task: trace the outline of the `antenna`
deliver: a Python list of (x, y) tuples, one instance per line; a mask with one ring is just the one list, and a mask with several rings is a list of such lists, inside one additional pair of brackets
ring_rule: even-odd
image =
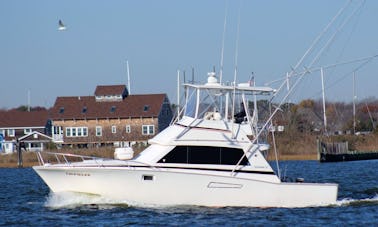
[[(237, 30), (236, 46), (235, 53), (235, 63), (234, 78), (233, 87), (234, 85), (233, 93), (232, 114), (232, 118), (233, 122), (235, 121), (234, 117), (235, 113), (235, 105), (236, 87), (236, 83), (237, 71), (238, 53), (239, 38), (240, 26), (240, 17), (241, 5), (240, 3), (238, 19)], [(234, 126), (234, 122), (232, 125), (232, 138), (236, 137), (235, 136), (233, 130)]]
[(177, 119), (179, 119), (180, 109), (180, 72), (181, 71), (177, 70)]
[(129, 65), (128, 60), (126, 61), (127, 65), (127, 73), (128, 87), (128, 93), (131, 94), (131, 89), (130, 80), (130, 76)]

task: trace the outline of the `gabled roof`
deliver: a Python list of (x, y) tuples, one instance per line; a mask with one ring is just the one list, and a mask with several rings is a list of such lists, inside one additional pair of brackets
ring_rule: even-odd
[(23, 127), (21, 128), (36, 127), (42, 127), (44, 128), (47, 122), (48, 118), (48, 112), (47, 110), (43, 110), (27, 112), (14, 110), (10, 110), (12, 111), (0, 111), (0, 128), (16, 128)]
[[(44, 140), (40, 138), (40, 137), (44, 138), (45, 142), (47, 139), (47, 141), (51, 141), (53, 138), (49, 136), (44, 134), (37, 131), (34, 131), (30, 133), (19, 138), (18, 139), (18, 140), (23, 141), (37, 140), (41, 141)], [(37, 139), (33, 137), (36, 135), (37, 135)]]
[(85, 119), (118, 118), (141, 117), (157, 117), (159, 114), (165, 99), (167, 98), (166, 94), (147, 94), (143, 95), (131, 95), (120, 101), (97, 102), (94, 96), (66, 97), (58, 97), (54, 105), (50, 111), (50, 118), (54, 120), (65, 119)]
[(98, 85), (96, 88), (95, 92), (95, 96), (99, 96), (114, 95), (120, 95), (124, 94), (126, 87), (125, 85)]

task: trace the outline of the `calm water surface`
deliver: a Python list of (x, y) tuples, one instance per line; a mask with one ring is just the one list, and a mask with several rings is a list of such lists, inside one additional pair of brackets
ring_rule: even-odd
[(232, 207), (220, 208), (211, 208), (190, 206), (174, 207), (152, 207), (136, 205), (129, 206), (121, 201), (109, 201), (104, 198), (67, 193), (61, 194), (53, 194), (31, 168), (17, 169), (0, 169), (0, 180), (1, 184), (0, 191), (0, 226), (114, 226), (137, 225), (164, 226), (170, 225), (177, 226), (217, 226), (221, 225), (232, 226), (258, 225), (263, 226), (318, 226), (322, 225), (353, 226), (357, 225), (378, 226), (378, 160), (338, 163), (319, 163), (315, 161), (293, 161), (281, 162), (281, 171), (285, 176), (294, 177), (303, 177), (308, 182), (334, 182), (339, 184), (339, 194), (337, 203), (326, 207), (294, 208), (236, 208)]

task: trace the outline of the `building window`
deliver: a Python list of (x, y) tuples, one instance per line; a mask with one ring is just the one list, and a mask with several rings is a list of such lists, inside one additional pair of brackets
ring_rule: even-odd
[(88, 135), (88, 128), (86, 127), (67, 127), (66, 130), (66, 137), (87, 137)]
[(28, 129), (24, 129), (24, 134), (30, 134), (32, 131), (30, 128)]
[(149, 110), (150, 106), (149, 105), (145, 105), (144, 108), (144, 110), (142, 111), (147, 112)]
[(153, 135), (154, 133), (154, 125), (142, 125), (142, 134), (145, 135)]
[(113, 125), (111, 128), (111, 131), (113, 134), (116, 133), (116, 126)]
[(130, 125), (126, 125), (126, 133), (131, 133), (131, 126)]
[(61, 114), (65, 113), (64, 112), (64, 107), (60, 107), (59, 112)]
[(53, 126), (53, 130), (54, 134), (58, 135), (62, 135), (63, 134), (63, 130), (62, 126)]
[(5, 130), (4, 129), (0, 129), (0, 133), (4, 138), (5, 134)]
[(116, 109), (116, 106), (112, 106), (110, 110), (111, 113), (114, 113)]
[(96, 136), (102, 136), (102, 127), (100, 126), (96, 126)]
[(77, 132), (76, 134), (77, 130), (76, 131), (77, 128), (72, 127), (71, 130), (72, 137), (76, 137), (77, 136)]
[(15, 130), (13, 129), (8, 129), (8, 136), (10, 137), (14, 137), (15, 135)]
[(66, 130), (66, 137), (71, 137), (71, 128), (67, 127)]
[(82, 110), (82, 114), (88, 113), (87, 112), (87, 107), (85, 105)]
[(77, 128), (77, 136), (80, 137), (82, 136), (82, 128)]

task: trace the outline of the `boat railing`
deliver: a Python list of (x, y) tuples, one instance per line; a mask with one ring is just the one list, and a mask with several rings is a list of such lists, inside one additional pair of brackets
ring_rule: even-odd
[[(59, 164), (71, 166), (76, 162), (90, 161), (91, 159), (95, 165), (99, 166), (103, 166), (104, 162), (102, 161), (110, 160), (114, 160), (116, 159), (107, 158), (92, 156), (81, 155), (77, 154), (65, 153), (54, 152), (42, 151), (36, 151), (37, 158), (40, 166), (50, 165), (53, 164)], [(157, 169), (159, 168), (150, 164), (134, 160), (118, 160), (120, 163), (121, 161), (123, 165), (127, 166), (136, 165), (143, 166), (147, 166), (151, 168)]]
[(39, 164), (39, 165), (54, 164), (69, 164), (74, 162), (90, 160), (96, 161), (100, 160), (104, 160), (104, 158), (89, 156), (75, 154), (65, 153), (52, 152), (42, 151), (37, 151), (36, 153)]

